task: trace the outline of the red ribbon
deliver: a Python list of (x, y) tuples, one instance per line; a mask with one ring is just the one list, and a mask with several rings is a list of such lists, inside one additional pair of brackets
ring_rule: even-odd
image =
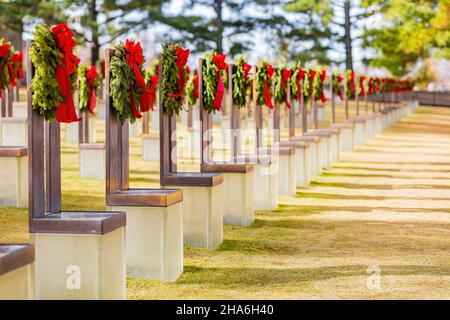
[(217, 55), (214, 54), (212, 58), (218, 70), (217, 69), (218, 77), (218, 83), (217, 87), (216, 94), (213, 104), (214, 109), (221, 111), (222, 109), (222, 102), (225, 90), (221, 72), (223, 70), (227, 70), (228, 66), (226, 62), (225, 63), (226, 56), (225, 54), (221, 54)]
[(168, 97), (170, 97), (174, 98), (179, 97), (181, 102), (182, 100), (183, 102), (183, 93), (185, 84), (187, 79), (185, 79), (184, 73), (184, 69), (187, 63), (189, 56), (190, 50), (188, 49), (184, 49), (180, 47), (180, 49), (179, 47), (175, 53), (177, 57), (177, 58), (176, 62), (178, 70), (178, 93), (172, 94), (168, 94)]
[[(150, 110), (150, 94), (144, 79), (138, 66), (142, 64), (144, 60), (143, 52), (139, 42), (136, 43), (132, 40), (127, 39), (125, 42), (126, 60), (127, 63), (133, 71), (137, 85), (141, 88), (140, 96), (139, 100), (142, 113)], [(134, 92), (134, 88), (133, 83), (130, 87), (130, 91), (132, 110), (133, 115), (137, 118), (140, 119), (142, 116), (138, 110), (136, 105)]]
[(267, 79), (264, 83), (264, 92), (265, 102), (268, 108), (273, 109), (274, 107), (273, 103), (272, 102), (270, 91), (268, 85), (268, 81), (272, 78), (275, 71), (272, 65), (267, 65), (265, 69), (267, 77)]
[(89, 70), (86, 73), (86, 77), (88, 81), (88, 88), (89, 108), (89, 112), (93, 115), (95, 114), (94, 109), (95, 111), (96, 99), (96, 94), (94, 86), (94, 82), (98, 77), (98, 73), (95, 67), (96, 66), (91, 66)]
[(56, 112), (56, 118), (58, 122), (70, 123), (81, 120), (76, 113), (73, 99), (70, 79), (70, 75), (76, 72), (76, 69), (80, 61), (73, 52), (73, 48), (77, 45), (73, 38), (74, 34), (65, 23), (63, 23), (52, 27), (51, 31), (56, 43), (57, 48), (63, 55), (63, 56), (56, 67), (55, 71), (57, 80), (61, 93), (61, 94), (65, 101), (60, 103)]
[(194, 87), (194, 94), (196, 98), (199, 98), (199, 92), (198, 87), (199, 89), (199, 83), (198, 70), (195, 70), (194, 73), (195, 74), (193, 79)]
[(23, 58), (23, 54), (20, 52), (16, 52), (12, 55), (11, 59), (13, 63), (13, 64), (17, 66), (17, 75), (20, 80), (22, 80), (24, 79), (22, 67)]
[(352, 97), (355, 93), (355, 74), (352, 70), (350, 78), (350, 90)]
[(296, 79), (297, 91), (297, 96), (299, 105), (301, 105), (302, 98), (302, 94), (301, 81), (304, 80), (305, 76), (305, 72), (300, 68), (298, 70), (298, 74)]
[(366, 96), (364, 84), (365, 78), (365, 76), (360, 76), (359, 81), (360, 88), (361, 94), (364, 98)]
[(380, 79), (377, 77), (375, 80), (374, 91), (378, 93), (379, 93), (380, 87), (379, 88), (380, 84)]
[(287, 93), (287, 82), (290, 78), (292, 73), (292, 71), (288, 69), (284, 69), (282, 72), (281, 79), (282, 88), (284, 92), (285, 96), (285, 103), (288, 109), (292, 108), (291, 107), (291, 105), (288, 100)]
[(341, 75), (338, 75), (337, 78), (338, 84), (337, 89), (337, 93), (341, 101), (345, 101), (344, 100), (343, 94), (341, 90), (341, 84), (344, 79)]
[(320, 86), (320, 95), (321, 95), (320, 99), (322, 103), (325, 103), (327, 100), (324, 93), (324, 86), (323, 84), (326, 78), (326, 71), (327, 70), (323, 69), (320, 76), (321, 83)]

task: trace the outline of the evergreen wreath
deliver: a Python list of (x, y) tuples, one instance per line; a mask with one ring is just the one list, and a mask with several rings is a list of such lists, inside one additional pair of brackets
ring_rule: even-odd
[[(272, 86), (273, 80), (272, 74), (274, 70), (270, 64), (263, 60), (261, 60), (258, 65), (255, 72), (255, 84), (254, 82), (255, 87), (256, 101), (258, 105), (265, 105), (270, 108), (274, 107), (267, 104), (265, 96), (265, 84), (267, 83), (269, 93)], [(269, 100), (269, 104), (271, 103)]]
[[(170, 116), (176, 114), (177, 116), (183, 108), (183, 96), (179, 92), (179, 72), (177, 64), (177, 58), (176, 52), (183, 47), (179, 44), (162, 44), (163, 49), (161, 55), (161, 73), (162, 77), (161, 81), (162, 101), (162, 106)], [(182, 71), (185, 79), (189, 79), (188, 66), (184, 66)]]
[(365, 89), (361, 87), (360, 83), (361, 84), (364, 86), (366, 86), (366, 80), (365, 76), (361, 75), (358, 75), (356, 78), (356, 94), (359, 96), (365, 96)]
[(215, 51), (208, 51), (204, 56), (204, 60), (202, 69), (203, 89), (203, 108), (209, 111), (210, 113), (212, 112), (216, 113), (213, 105), (216, 94), (218, 82), (218, 69), (216, 65), (213, 60), (213, 56), (215, 55)]
[(280, 104), (286, 103), (286, 107), (290, 108), (291, 106), (287, 98), (287, 91), (290, 85), (292, 71), (283, 66), (276, 69), (274, 80), (275, 84), (275, 101)]
[[(337, 72), (332, 75), (332, 82), (333, 90), (333, 94), (339, 96), (341, 100), (343, 100), (342, 89), (341, 85), (343, 80), (339, 73), (338, 74)], [(341, 80), (341, 81), (338, 80), (342, 79)]]
[(306, 69), (305, 72), (305, 76), (303, 82), (303, 102), (305, 106), (310, 100), (311, 98), (311, 83), (310, 78), (311, 80), (310, 73), (311, 69)]
[[(9, 72), (8, 66), (11, 62), (11, 58), (14, 51), (14, 50), (10, 42), (6, 42), (3, 38), (0, 38), (0, 89), (3, 90), (11, 83), (11, 78)], [(1, 96), (1, 91), (0, 93), (0, 98)]]
[[(127, 62), (127, 54), (125, 44), (121, 42), (112, 49), (110, 61), (110, 95), (113, 101), (113, 109), (123, 124), (128, 118), (131, 124), (135, 122), (137, 118), (132, 109), (132, 95), (134, 95), (137, 111), (141, 112), (140, 100), (140, 96), (142, 92), (142, 88), (137, 83), (135, 75), (131, 67)], [(144, 77), (144, 72), (143, 67), (145, 60), (137, 66), (139, 71)]]
[[(35, 70), (31, 87), (32, 95), (32, 101), (33, 109), (47, 120), (50, 120), (55, 118), (58, 105), (64, 101), (55, 75), (55, 69), (63, 55), (58, 49), (50, 28), (48, 25), (37, 25), (34, 34), (34, 39), (32, 42), (30, 50), (30, 58)], [(75, 88), (75, 73), (70, 77), (72, 88)]]
[(198, 97), (198, 74), (197, 76), (198, 71), (196, 69), (193, 74), (191, 74), (185, 88), (185, 93), (187, 100), (187, 102), (189, 106), (193, 106), (197, 103)]
[(315, 101), (319, 101), (321, 98), (321, 90), (323, 83), (322, 78), (321, 80), (320, 72), (317, 71), (312, 83), (313, 89), (312, 87), (313, 95)]
[(291, 93), (292, 97), (295, 97), (295, 99), (298, 99), (298, 93), (300, 88), (298, 87), (297, 80), (300, 76), (301, 78), (300, 71), (303, 75), (304, 73), (304, 72), (301, 68), (301, 63), (297, 61), (292, 69), (291, 79), (290, 81), (291, 89)]
[(353, 71), (351, 70), (346, 70), (345, 75), (345, 82), (344, 84), (346, 92), (346, 95), (348, 99), (354, 98), (355, 94), (355, 75)]
[(247, 98), (252, 93), (251, 86), (251, 77), (250, 79), (249, 74), (251, 67), (247, 62), (246, 58), (242, 56), (235, 59), (232, 71), (233, 91), (233, 105), (239, 108), (245, 107), (247, 102)]
[[(86, 65), (82, 65), (80, 66), (79, 66), (77, 71), (78, 75), (78, 80), (79, 102), (79, 108), (81, 112), (88, 112), (90, 111), (89, 106), (90, 101), (89, 100), (88, 93), (89, 93), (87, 73), (89, 71), (89, 67)], [(94, 79), (93, 84), (93, 88), (94, 92), (97, 92), (99, 88), (99, 77), (98, 77)]]

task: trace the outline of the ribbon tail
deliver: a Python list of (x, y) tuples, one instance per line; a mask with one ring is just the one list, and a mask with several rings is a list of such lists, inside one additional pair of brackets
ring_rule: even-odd
[(76, 115), (76, 113), (72, 95), (69, 79), (65, 69), (61, 66), (59, 64), (56, 68), (56, 76), (62, 96), (65, 100), (65, 101), (59, 104), (56, 113), (56, 118), (58, 122), (70, 123), (82, 120)]
[(264, 94), (266, 105), (271, 109), (275, 108), (274, 107), (272, 102), (270, 93), (269, 88), (266, 80), (264, 83)]
[(140, 104), (141, 110), (142, 112), (146, 112), (150, 110), (150, 108), (151, 96), (147, 90), (147, 88), (146, 88), (141, 92), (140, 99)]
[(16, 83), (13, 67), (13, 65), (11, 64), (9, 64), (8, 67), (11, 79), (11, 83), (13, 87), (16, 87), (17, 84)]
[(221, 75), (220, 71), (219, 70), (218, 81), (218, 85), (215, 98), (213, 104), (214, 109), (221, 111), (222, 109), (222, 102), (224, 94), (224, 86)]
[(18, 66), (18, 78), (21, 80), (25, 79), (24, 78), (22, 66), (20, 63)]
[(92, 87), (91, 92), (90, 103), (89, 108), (89, 112), (93, 115), (95, 115), (96, 97), (96, 94), (94, 89)]
[(139, 112), (137, 108), (134, 93), (134, 88), (132, 87), (130, 87), (131, 104), (132, 108), (132, 112), (135, 117), (135, 118), (140, 119), (142, 116)]

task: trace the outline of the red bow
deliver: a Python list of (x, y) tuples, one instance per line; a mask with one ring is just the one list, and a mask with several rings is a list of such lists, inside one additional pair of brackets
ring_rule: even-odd
[(244, 72), (244, 78), (247, 79), (249, 75), (251, 69), (251, 65), (246, 63), (244, 63), (242, 67)]
[(368, 87), (368, 95), (373, 95), (373, 78), (371, 77), (369, 78)]
[(361, 92), (361, 94), (364, 98), (366, 96), (364, 84), (365, 78), (365, 76), (361, 76), (359, 79), (359, 83)]
[(13, 63), (13, 64), (17, 66), (17, 75), (20, 80), (23, 80), (24, 77), (23, 76), (22, 64), (23, 60), (23, 54), (20, 52), (16, 52), (12, 55), (11, 59)]
[(266, 105), (271, 109), (275, 108), (272, 102), (270, 91), (268, 85), (268, 81), (272, 78), (275, 71), (272, 65), (267, 65), (265, 69), (267, 77), (267, 79), (264, 83), (264, 94)]
[(322, 103), (325, 103), (327, 100), (324, 93), (324, 86), (323, 84), (326, 78), (326, 71), (327, 70), (323, 69), (320, 76), (321, 83), (320, 84), (320, 95), (321, 95), (320, 99)]
[(286, 84), (289, 79), (290, 79), (292, 72), (292, 71), (288, 69), (284, 69), (282, 72), (281, 79), (282, 88), (285, 94), (285, 103), (288, 109), (292, 108), (291, 107), (291, 103), (290, 105), (287, 95), (287, 88)]
[[(6, 43), (0, 46), (0, 59), (7, 59), (9, 54), (10, 47), (9, 43)], [(2, 89), (1, 91), (2, 85), (2, 77), (4, 77), (3, 70), (3, 66), (1, 60), (0, 61), (0, 99), (2, 96)]]
[[(144, 79), (138, 66), (142, 64), (144, 60), (142, 49), (139, 42), (136, 43), (132, 40), (127, 39), (125, 42), (126, 61), (133, 71), (137, 85), (141, 88), (140, 96), (139, 100), (142, 113), (150, 110), (150, 94), (148, 91), (147, 86)], [(137, 108), (134, 95), (134, 87), (132, 84), (130, 87), (131, 98), (132, 110), (133, 115), (138, 119), (142, 117)]]
[(89, 108), (89, 112), (93, 115), (95, 114), (94, 109), (95, 111), (96, 99), (96, 94), (94, 86), (94, 82), (98, 77), (98, 73), (95, 67), (96, 66), (91, 66), (89, 70), (86, 73), (86, 77), (88, 81), (88, 88)]
[(301, 105), (302, 98), (302, 94), (301, 81), (304, 80), (305, 76), (305, 72), (300, 68), (298, 70), (298, 74), (296, 79), (297, 91), (297, 96), (299, 105)]
[(214, 54), (212, 58), (218, 70), (217, 69), (218, 77), (218, 83), (217, 87), (216, 94), (213, 104), (214, 109), (221, 111), (222, 109), (222, 102), (225, 90), (221, 72), (223, 70), (227, 70), (228, 66), (226, 62), (225, 63), (226, 56), (225, 54), (221, 54), (217, 55)]
[(190, 50), (179, 47), (174, 54), (178, 57), (177, 58), (176, 62), (178, 70), (178, 93), (172, 94), (168, 94), (168, 97), (170, 97), (174, 98), (179, 97), (181, 102), (183, 101), (183, 92), (186, 80), (185, 77), (184, 73), (184, 69), (187, 63), (189, 56)]
[(65, 101), (60, 103), (56, 112), (56, 118), (58, 122), (70, 123), (82, 119), (77, 116), (74, 105), (71, 86), (70, 75), (76, 72), (76, 69), (80, 61), (73, 52), (73, 48), (77, 45), (73, 38), (74, 34), (65, 23), (63, 23), (52, 27), (51, 31), (58, 49), (63, 55), (55, 70), (57, 81), (60, 88), (61, 94)]

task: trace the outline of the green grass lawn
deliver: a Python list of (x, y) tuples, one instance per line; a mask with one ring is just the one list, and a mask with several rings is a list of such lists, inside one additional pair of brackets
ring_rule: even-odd
[[(164, 283), (131, 277), (127, 279), (128, 299), (391, 299), (450, 299), (450, 134), (448, 128), (450, 109), (422, 107), (414, 114), (353, 153), (343, 155), (343, 160), (314, 180), (309, 188), (298, 188), (296, 197), (280, 197), (280, 206), (277, 210), (257, 212), (255, 223), (250, 227), (225, 226), (223, 243), (217, 251), (185, 247), (184, 272), (175, 283)], [(62, 174), (63, 210), (105, 210), (104, 181), (78, 178), (78, 147), (64, 142), (62, 146)], [(27, 223), (27, 210), (0, 206), (0, 242), (28, 242)], [(159, 179), (158, 164), (141, 161), (140, 139), (132, 138), (130, 154), (132, 186), (157, 187)], [(367, 285), (371, 278), (370, 270), (376, 267), (381, 271), (380, 287), (372, 288)], [(198, 163), (180, 163), (183, 170), (198, 170)], [(103, 121), (97, 121), (99, 141), (104, 139)], [(343, 118), (341, 109), (337, 118)]]

